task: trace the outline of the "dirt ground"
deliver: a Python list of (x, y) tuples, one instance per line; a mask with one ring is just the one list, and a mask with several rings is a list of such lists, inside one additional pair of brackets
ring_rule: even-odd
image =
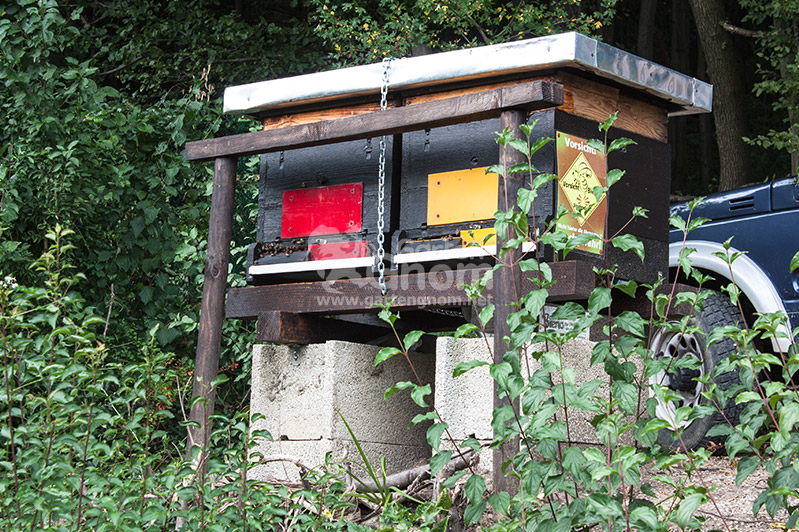
[[(720, 513), (711, 502), (700, 507), (699, 512), (707, 518), (703, 530), (727, 530), (718, 513), (722, 514), (731, 532), (771, 532), (782, 530), (788, 514), (783, 510), (772, 519), (763, 508), (756, 517), (752, 514), (753, 503), (758, 494), (765, 489), (768, 476), (761, 467), (756, 471), (739, 486), (735, 485), (736, 470), (726, 456), (712, 456), (700, 469), (701, 476), (708, 487), (715, 487), (712, 493)], [(669, 493), (665, 486), (662, 494)]]

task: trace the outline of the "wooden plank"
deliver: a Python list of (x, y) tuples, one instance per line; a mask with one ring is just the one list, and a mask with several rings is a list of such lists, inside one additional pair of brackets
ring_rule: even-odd
[[(495, 306), (494, 321), (494, 346), (493, 359), (495, 364), (501, 364), (508, 348), (504, 338), (512, 336), (508, 321), (509, 315), (516, 310), (511, 304), (519, 301), (522, 295), (521, 271), (517, 264), (522, 258), (521, 249), (509, 249), (500, 259), (503, 265), (496, 273), (493, 293)], [(492, 476), (494, 493), (504, 491), (514, 495), (518, 492), (518, 482), (515, 477), (507, 476), (502, 469), (503, 464), (512, 460), (520, 449), (520, 439), (517, 435), (493, 450), (492, 462), (493, 466)], [(519, 190), (524, 188), (525, 173), (513, 173), (505, 176), (499, 176), (497, 209), (504, 211), (518, 211), (516, 200)], [(502, 113), (500, 119), (500, 130), (509, 130), (513, 138), (525, 139), (518, 126), (526, 123), (526, 114), (515, 110), (509, 110)], [(499, 165), (509, 170), (515, 164), (526, 162), (525, 155), (509, 146), (505, 147), (500, 146)], [(494, 381), (494, 408), (509, 405), (518, 413), (519, 409), (519, 399), (512, 400), (498, 388), (498, 384)], [(496, 252), (498, 258), (504, 243), (517, 237), (516, 230), (509, 225), (503, 233), (497, 233)]]
[[(388, 294), (381, 297), (376, 278), (349, 279), (231, 288), (228, 293), (225, 317), (237, 319), (256, 319), (261, 312), (278, 311), (324, 315), (348, 313), (378, 312), (377, 303), (386, 304), (394, 297), (393, 310), (402, 310), (447, 307), (459, 307), (471, 304), (471, 300), (467, 297), (462, 285), (480, 278), (489, 268), (470, 268), (456, 270), (386, 276)], [(558, 281), (550, 290), (551, 301), (586, 300), (595, 286), (595, 279), (591, 264), (581, 261), (563, 261), (550, 264), (554, 278)], [(489, 283), (483, 298), (493, 303), (493, 283)], [(522, 280), (522, 292), (533, 289), (533, 284), (528, 280)]]
[[(666, 109), (620, 92), (616, 87), (590, 80), (584, 77), (560, 71), (556, 76), (550, 76), (530, 78), (521, 82), (517, 79), (435, 92), (427, 92), (405, 96), (402, 105), (413, 105), (527, 83), (538, 80), (555, 81), (564, 84), (564, 102), (558, 108), (569, 113), (596, 121), (604, 121), (611, 112), (618, 111), (617, 127), (658, 140), (666, 142), (668, 114)], [(264, 118), (264, 129), (275, 129), (363, 114), (379, 110), (379, 105), (373, 102), (329, 109), (314, 110)], [(389, 107), (393, 106), (393, 102), (389, 102)]]
[(504, 109), (521, 108), (530, 111), (557, 106), (563, 102), (562, 88), (559, 84), (547, 81), (537, 81), (528, 84), (518, 85), (421, 104), (337, 119), (271, 130), (266, 130), (186, 143), (185, 156), (187, 161), (205, 161), (224, 156), (241, 156), (334, 143), (400, 133), (422, 128), (431, 128), (497, 117)]
[(614, 126), (621, 129), (635, 133), (666, 143), (668, 142), (668, 114), (666, 109), (632, 98), (622, 93), (619, 98), (618, 111), (618, 118)]
[[(263, 129), (268, 130), (277, 129), (328, 120), (336, 119), (364, 114), (380, 110), (380, 104), (376, 102), (369, 102), (371, 103), (357, 104), (344, 107), (339, 107), (298, 112), (284, 115), (267, 117), (263, 119)], [(396, 106), (392, 102), (388, 102), (388, 108)]]
[(380, 326), (322, 317), (278, 311), (270, 311), (259, 314), (256, 341), (286, 344), (300, 344), (304, 345), (332, 340), (356, 341), (360, 343), (365, 343), (391, 332), (387, 325)]
[(541, 80), (548, 81), (553, 81), (552, 76), (544, 77), (539, 76), (526, 79), (522, 81), (518, 79), (508, 80), (485, 84), (441, 90), (434, 92), (427, 91), (416, 94), (410, 94), (404, 97), (403, 101), (403, 105), (413, 105), (471, 94), (479, 93), (479, 92), (518, 85), (522, 85)]
[[(209, 417), (214, 411), (215, 392), (210, 383), (216, 378), (218, 370), (222, 325), (225, 311), (225, 292), (228, 273), (234, 204), (237, 159), (233, 158), (219, 158), (215, 162), (206, 263), (204, 277), (195, 367), (193, 377), (192, 398), (203, 397), (202, 401), (193, 402), (190, 413), (190, 420), (197, 423), (197, 426), (188, 425), (187, 459), (192, 459), (192, 446), (199, 445), (203, 450), (201, 457), (207, 449), (211, 430)], [(202, 460), (194, 466), (201, 468), (197, 473), (201, 475), (207, 461)]]
[(619, 113), (614, 127), (642, 135), (663, 142), (668, 142), (667, 110), (626, 95), (613, 86), (600, 83), (566, 72), (559, 72), (555, 79), (564, 85), (564, 103), (560, 108), (568, 113), (597, 122), (603, 122), (614, 112)]

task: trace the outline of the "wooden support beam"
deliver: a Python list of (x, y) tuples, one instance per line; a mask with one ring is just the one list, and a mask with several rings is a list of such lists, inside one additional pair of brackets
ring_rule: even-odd
[(190, 413), (190, 420), (199, 426), (189, 426), (186, 456), (191, 459), (193, 446), (199, 445), (203, 450), (199, 464), (195, 464), (198, 474), (202, 474), (206, 463), (204, 458), (211, 430), (209, 418), (214, 408), (215, 392), (210, 383), (216, 378), (218, 371), (222, 324), (225, 311), (225, 294), (228, 271), (234, 204), (237, 159), (233, 158), (218, 158), (215, 162), (208, 239), (195, 367), (193, 378), (192, 398), (203, 397), (201, 401), (193, 402)]
[(322, 343), (328, 340), (342, 340), (362, 343), (366, 343), (392, 332), (386, 324), (376, 325), (357, 323), (345, 320), (279, 311), (267, 311), (259, 314), (256, 341), (261, 342), (306, 345), (316, 343)]
[[(494, 364), (501, 363), (508, 348), (504, 338), (512, 336), (508, 324), (508, 317), (515, 310), (510, 304), (519, 301), (522, 295), (521, 273), (518, 263), (522, 257), (521, 249), (515, 248), (507, 251), (500, 259), (503, 265), (495, 274), (494, 293)], [(495, 493), (502, 491), (508, 492), (513, 496), (518, 490), (518, 483), (514, 477), (506, 476), (501, 469), (503, 464), (512, 460), (520, 449), (520, 437), (514, 437), (504, 443), (493, 451), (492, 462), (493, 489)], [(518, 192), (524, 185), (525, 173), (515, 173), (499, 177), (497, 209), (505, 211), (518, 211), (516, 204)], [(510, 129), (513, 138), (526, 138), (518, 127), (526, 122), (526, 113), (516, 110), (508, 110), (501, 113), (500, 124), (501, 130)], [(509, 145), (500, 147), (499, 163), (508, 171), (514, 164), (526, 162), (526, 156)], [(519, 398), (512, 401), (500, 390), (494, 382), (494, 408), (509, 404), (519, 413)], [(498, 257), (504, 243), (517, 237), (515, 229), (508, 226), (504, 234), (497, 234), (497, 253)]]
[(185, 158), (189, 161), (206, 161), (221, 157), (244, 156), (348, 141), (386, 135), (397, 134), (424, 128), (433, 128), (497, 117), (505, 109), (521, 109), (531, 111), (554, 107), (563, 103), (563, 86), (549, 80), (537, 80), (526, 84), (521, 84), (440, 100), (336, 119), (271, 130), (266, 130), (186, 143)]
[[(386, 304), (393, 298), (392, 310), (410, 310), (422, 308), (459, 307), (471, 304), (471, 300), (467, 297), (462, 285), (480, 278), (489, 268), (470, 268), (466, 269), (402, 275), (391, 275), (386, 277), (388, 292), (385, 297), (381, 295), (375, 278), (350, 279), (231, 288), (228, 293), (225, 317), (237, 319), (256, 319), (261, 312), (280, 311), (295, 313), (325, 315), (370, 312), (378, 312), (377, 303)], [(574, 260), (551, 263), (553, 278), (558, 281), (550, 290), (550, 301), (587, 300), (595, 286), (593, 268), (588, 262)], [(494, 294), (492, 287), (494, 283), (490, 283), (483, 295), (487, 302), (493, 302)], [(526, 279), (522, 279), (521, 294), (533, 289), (533, 283)]]

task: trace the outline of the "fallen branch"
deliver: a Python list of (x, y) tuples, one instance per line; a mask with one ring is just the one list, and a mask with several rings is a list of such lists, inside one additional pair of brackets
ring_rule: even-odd
[[(401, 490), (406, 488), (416, 481), (430, 476), (430, 464), (426, 464), (409, 469), (386, 476), (384, 488), (396, 488)], [(466, 450), (461, 456), (457, 456), (450, 461), (442, 470), (438, 475), (445, 478), (451, 475), (455, 472), (469, 467), (471, 459), (474, 454), (473, 450)], [(349, 471), (348, 474), (351, 480), (350, 485), (354, 485), (356, 491), (364, 493), (375, 493), (381, 491), (372, 479), (360, 480), (355, 478)]]

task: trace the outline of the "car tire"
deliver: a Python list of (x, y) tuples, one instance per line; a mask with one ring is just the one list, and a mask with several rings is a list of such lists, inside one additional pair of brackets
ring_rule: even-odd
[[(649, 379), (650, 387), (663, 383), (684, 397), (682, 404), (666, 403), (658, 398), (655, 416), (673, 423), (675, 410), (680, 406), (694, 406), (708, 401), (701, 395), (705, 388), (695, 377), (709, 375), (718, 387), (725, 389), (740, 383), (738, 372), (732, 371), (713, 376), (716, 365), (731, 354), (736, 348), (735, 343), (728, 338), (718, 341), (708, 348), (706, 339), (709, 332), (721, 326), (734, 325), (739, 326), (741, 322), (740, 312), (727, 296), (715, 292), (703, 301), (703, 310), (697, 310), (690, 323), (699, 327), (704, 333), (659, 332), (653, 340), (653, 357), (677, 357), (694, 356), (702, 362), (700, 371), (670, 371), (667, 377), (665, 371), (658, 372)], [(717, 439), (705, 436), (711, 427), (729, 422), (736, 425), (743, 405), (736, 405), (733, 399), (724, 406), (724, 416), (720, 411), (702, 418), (681, 422), (678, 426), (682, 428), (682, 441), (690, 451)], [(683, 448), (680, 440), (674, 438), (674, 429), (660, 429), (656, 442), (664, 447), (679, 450)], [(649, 396), (654, 397), (651, 388)]]

